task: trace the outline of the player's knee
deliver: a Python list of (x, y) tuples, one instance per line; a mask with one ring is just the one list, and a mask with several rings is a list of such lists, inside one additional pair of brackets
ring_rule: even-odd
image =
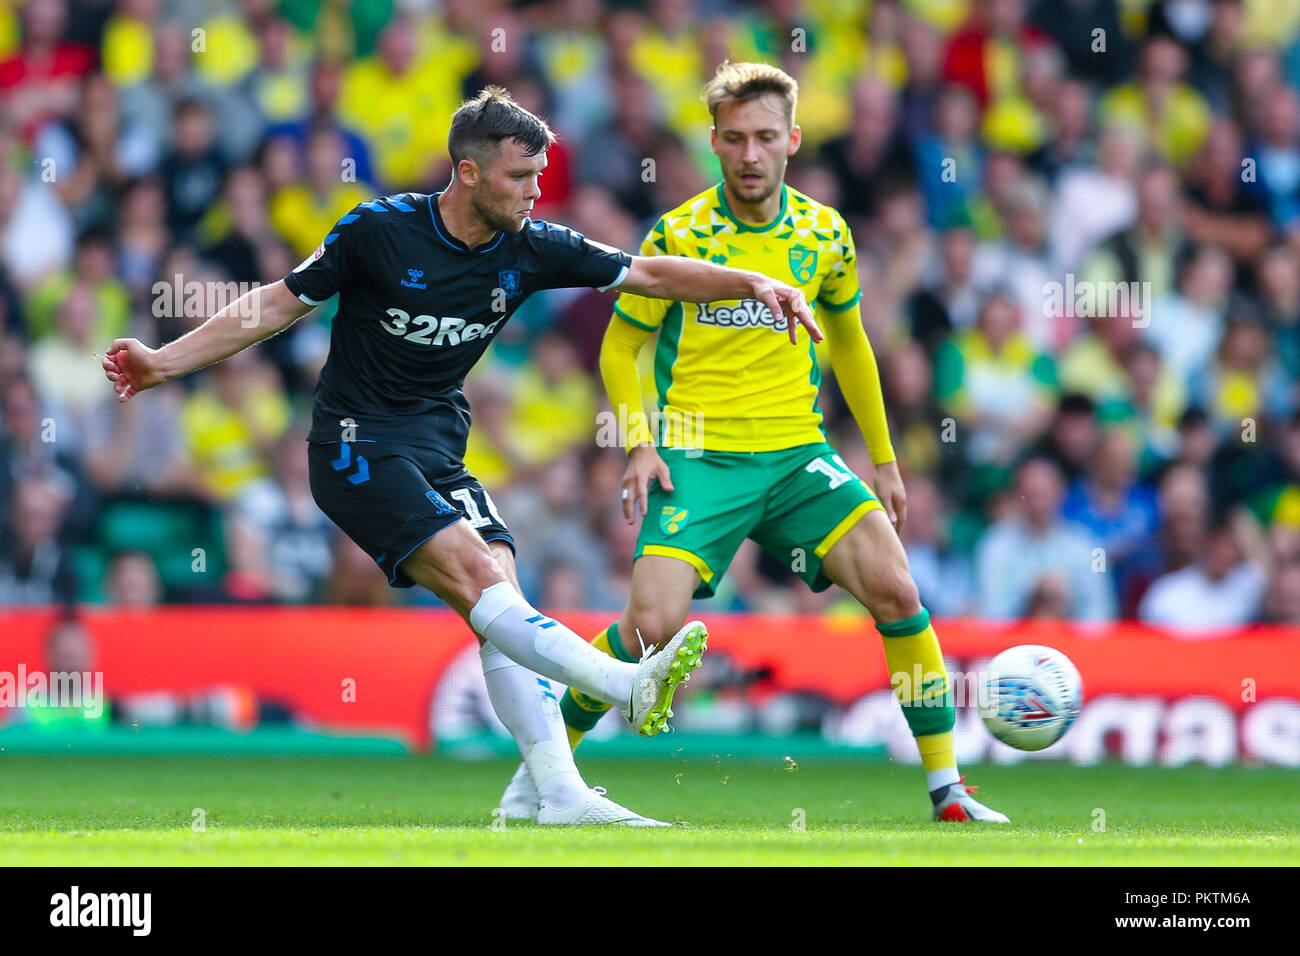
[(443, 556), (440, 562), (442, 587), (435, 590), (453, 607), (466, 613), (477, 604), (483, 592), (494, 585), (509, 580), (504, 570), (489, 549), (479, 540), (473, 540), (463, 547), (457, 547), (452, 554)]
[(471, 594), (477, 595), (487, 588), (508, 579), (504, 570), (489, 549), (471, 552), (463, 564), (465, 584)]
[(884, 622), (899, 621), (919, 613), (921, 609), (919, 592), (909, 573), (892, 574), (877, 588), (877, 592), (874, 596), (872, 611), (877, 620)]
[(625, 634), (625, 645), (631, 651), (636, 652), (639, 648), (637, 637), (639, 631), (640, 640), (648, 647), (652, 644), (663, 644), (677, 632), (685, 622), (684, 617), (679, 620), (664, 608), (651, 606), (629, 608), (624, 627), (620, 629)]

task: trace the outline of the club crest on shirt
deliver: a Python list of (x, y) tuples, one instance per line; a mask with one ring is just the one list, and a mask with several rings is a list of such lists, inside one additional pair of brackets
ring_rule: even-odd
[(681, 530), (689, 520), (690, 513), (689, 509), (681, 509), (671, 505), (665, 505), (662, 509), (659, 519), (660, 528), (665, 533), (671, 535)]
[(515, 269), (499, 270), (499, 281), (498, 285), (508, 299), (520, 295), (520, 271)]
[(811, 250), (796, 246), (790, 249), (788, 253), (790, 268), (795, 278), (801, 283), (809, 282), (815, 274), (818, 257), (818, 250)]

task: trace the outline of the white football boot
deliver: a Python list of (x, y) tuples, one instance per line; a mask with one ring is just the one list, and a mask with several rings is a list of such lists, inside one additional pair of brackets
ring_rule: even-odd
[(948, 785), (946, 794), (933, 807), (933, 817), (934, 821), (955, 822), (973, 822), (1005, 824), (1010, 822), (1007, 816), (983, 805), (970, 796), (978, 787), (964, 785), (964, 775), (957, 783)]
[(633, 681), (633, 689), (629, 707), (623, 712), (638, 734), (649, 737), (667, 729), (667, 721), (674, 715), (670, 707), (677, 685), (689, 682), (690, 672), (701, 664), (703, 654), (707, 647), (707, 631), (701, 621), (687, 622), (658, 652), (649, 652), (642, 642), (642, 657)]
[(576, 826), (611, 825), (646, 828), (670, 827), (670, 824), (642, 816), (608, 799), (604, 787), (594, 787), (586, 792), (573, 806), (562, 811), (553, 809), (544, 801), (540, 801), (536, 821), (539, 825), (572, 825)]
[(499, 806), (507, 820), (537, 820), (539, 808), (539, 796), (526, 765), (522, 761), (501, 798)]

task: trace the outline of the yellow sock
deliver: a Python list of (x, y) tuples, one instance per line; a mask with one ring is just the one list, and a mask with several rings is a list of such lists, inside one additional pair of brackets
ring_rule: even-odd
[(918, 614), (898, 622), (876, 624), (882, 636), (892, 684), (916, 741), (927, 774), (956, 767), (953, 728), (956, 720), (952, 695), (937, 636), (930, 622), (928, 611), (924, 609)]
[(924, 770), (929, 773), (950, 768), (956, 768), (957, 764), (955, 756), (954, 735), (952, 730), (942, 733), (918, 736), (915, 738), (919, 749)]
[[(575, 750), (587, 732), (593, 728), (611, 705), (603, 701), (569, 689), (561, 698), (560, 706), (571, 748)], [(623, 647), (618, 631), (618, 622), (612, 622), (591, 641), (592, 645), (610, 656), (621, 660), (634, 662)]]

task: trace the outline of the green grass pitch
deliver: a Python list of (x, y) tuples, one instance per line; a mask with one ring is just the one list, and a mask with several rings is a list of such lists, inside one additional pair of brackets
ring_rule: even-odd
[[(0, 754), (0, 865), (554, 865), (558, 864), (721, 865), (1294, 865), (1300, 858), (1300, 801), (1294, 800), (1298, 773), (1279, 769), (1135, 769), (1112, 765), (1084, 769), (1045, 763), (968, 768), (968, 782), (981, 784), (980, 797), (1012, 817), (1012, 827), (931, 824), (920, 768), (876, 762), (789, 762), (703, 758), (687, 760), (583, 760), (587, 781), (606, 786), (612, 797), (642, 812), (680, 824), (670, 831), (546, 828), (516, 822), (494, 831), (490, 813), (515, 764), (452, 762), (425, 757), (137, 757), (21, 756)], [(194, 831), (197, 809), (206, 829)]]

